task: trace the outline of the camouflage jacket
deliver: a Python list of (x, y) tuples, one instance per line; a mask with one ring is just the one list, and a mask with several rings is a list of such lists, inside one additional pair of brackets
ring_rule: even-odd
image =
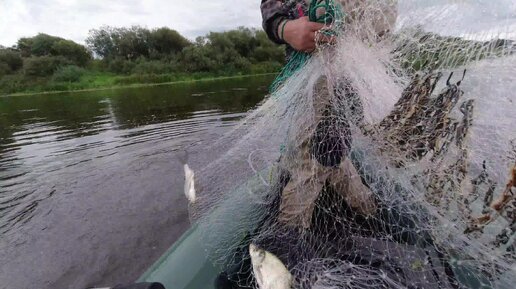
[(281, 44), (286, 44), (281, 38), (278, 34), (278, 28), (281, 22), (286, 19), (296, 19), (300, 17), (300, 10), (306, 15), (307, 8), (306, 1), (302, 0), (261, 0), (261, 8), (263, 23), (262, 21), (263, 28), (267, 34), (270, 39), (276, 43)]
[[(392, 0), (388, 1), (382, 0), (367, 1), (361, 0), (336, 0), (346, 12), (347, 21), (359, 21), (364, 13), (363, 9), (371, 9), (367, 13), (371, 27), (380, 36), (390, 31), (396, 22), (397, 14), (397, 0)], [(279, 44), (285, 44), (278, 33), (278, 27), (284, 19), (296, 19), (303, 15), (308, 15), (307, 11), (310, 1), (306, 0), (261, 0), (261, 9), (263, 21), (263, 27), (269, 38), (273, 41)], [(376, 5), (370, 7), (367, 5)]]

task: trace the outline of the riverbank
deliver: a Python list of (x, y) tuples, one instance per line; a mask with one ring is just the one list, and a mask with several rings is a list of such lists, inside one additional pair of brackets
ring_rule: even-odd
[(284, 65), (285, 53), (283, 48), (271, 42), (263, 31), (244, 28), (217, 33), (213, 32), (192, 42), (183, 37), (177, 32), (166, 27), (152, 30), (136, 26), (129, 28), (103, 27), (97, 30), (93, 29), (87, 39), (88, 47), (60, 37), (44, 34), (19, 39), (16, 45), (7, 48), (0, 46), (0, 95), (25, 94), (101, 89), (131, 85), (141, 85), (190, 81), (216, 78), (279, 72)]
[(194, 73), (186, 75), (176, 74), (158, 74), (122, 76), (106, 73), (94, 73), (87, 75), (78, 83), (59, 83), (52, 85), (36, 85), (20, 92), (8, 93), (0, 92), (0, 97), (11, 96), (36, 95), (64, 93), (96, 91), (120, 88), (135, 87), (144, 87), (182, 83), (231, 79), (235, 79), (253, 77), (271, 75), (277, 74), (277, 72), (269, 72), (267, 73), (244, 74), (230, 75), (219, 75), (207, 73)]

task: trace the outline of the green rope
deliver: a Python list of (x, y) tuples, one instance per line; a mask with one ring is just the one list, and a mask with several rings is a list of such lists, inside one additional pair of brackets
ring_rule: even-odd
[[(340, 5), (335, 3), (334, 0), (313, 0), (310, 4), (308, 14), (310, 21), (320, 23), (327, 25), (333, 24), (333, 30), (325, 30), (320, 32), (328, 36), (336, 36), (344, 18), (344, 14)], [(270, 91), (274, 92), (291, 76), (305, 65), (312, 55), (306, 52), (294, 51), (289, 60), (271, 86)], [(320, 9), (324, 9), (325, 13), (317, 17), (317, 11)]]

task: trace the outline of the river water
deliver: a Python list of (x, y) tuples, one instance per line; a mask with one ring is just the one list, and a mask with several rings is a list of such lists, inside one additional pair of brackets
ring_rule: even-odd
[(6, 97), (0, 97), (0, 289), (49, 288), (86, 288), (92, 286), (109, 286), (134, 281), (189, 227), (187, 203), (183, 193), (183, 168), (177, 157), (179, 151), (188, 150), (190, 157), (189, 162), (194, 169), (205, 165), (216, 153), (209, 156), (199, 153), (203, 146), (222, 136), (264, 98), (272, 76), (256, 77), (137, 88), (129, 88), (75, 93)]

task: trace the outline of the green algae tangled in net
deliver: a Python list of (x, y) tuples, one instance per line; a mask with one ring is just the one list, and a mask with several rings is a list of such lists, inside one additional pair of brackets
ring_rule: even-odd
[[(201, 233), (201, 241), (209, 259), (229, 282), (242, 288), (257, 287), (250, 263), (248, 248), (251, 243), (277, 256), (293, 276), (293, 288), (512, 288), (515, 281), (516, 181), (516, 63), (514, 39), (516, 6), (508, 1), (377, 1), (353, 5), (348, 0), (341, 8), (348, 17), (335, 27), (336, 44), (321, 45), (255, 109), (226, 135), (209, 146), (205, 154), (219, 153), (216, 159), (195, 173), (197, 198), (190, 206), (191, 219)], [(391, 29), (379, 33), (378, 26), (383, 20)]]

